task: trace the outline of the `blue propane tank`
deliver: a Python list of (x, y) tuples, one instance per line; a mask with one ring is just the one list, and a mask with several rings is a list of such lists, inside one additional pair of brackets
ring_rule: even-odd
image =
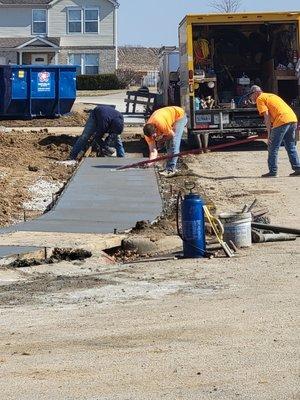
[(203, 209), (204, 203), (200, 196), (191, 192), (185, 196), (182, 202), (181, 207), (182, 232), (183, 246), (183, 251), (184, 257), (189, 258), (200, 258), (205, 256), (206, 249), (205, 232), (205, 224), (204, 211)]

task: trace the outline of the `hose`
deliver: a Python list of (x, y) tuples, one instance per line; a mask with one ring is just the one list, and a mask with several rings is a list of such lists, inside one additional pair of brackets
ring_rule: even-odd
[(184, 241), (183, 235), (181, 230), (180, 232), (179, 219), (179, 208), (181, 208), (182, 199), (182, 193), (180, 190), (178, 193), (176, 204), (176, 223), (177, 233), (181, 240)]
[(209, 42), (205, 39), (200, 39), (195, 41), (194, 42), (194, 55), (196, 63), (200, 63), (202, 60), (207, 59), (210, 53), (209, 46)]

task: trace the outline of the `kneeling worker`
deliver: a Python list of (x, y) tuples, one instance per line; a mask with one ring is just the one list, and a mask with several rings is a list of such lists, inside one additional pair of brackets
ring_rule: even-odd
[[(124, 128), (124, 119), (122, 114), (111, 106), (103, 105), (99, 105), (90, 112), (90, 115), (86, 123), (84, 130), (73, 146), (70, 156), (71, 159), (76, 159), (81, 152), (85, 151), (89, 140), (95, 135), (96, 141), (102, 151), (103, 154), (108, 155), (112, 155), (113, 151), (108, 146), (112, 146), (116, 149), (117, 157), (124, 157), (125, 153), (121, 138), (120, 136)], [(108, 135), (104, 141), (102, 137), (107, 133)]]
[[(175, 154), (180, 152), (180, 147), (182, 135), (187, 122), (187, 118), (184, 110), (180, 107), (174, 106), (160, 108), (152, 114), (144, 127), (144, 136), (149, 148), (149, 159), (151, 160), (158, 157), (157, 143), (164, 143), (167, 149), (167, 153), (170, 155)], [(176, 173), (176, 166), (178, 157), (173, 157), (167, 161), (166, 168), (164, 171), (160, 172), (160, 174), (167, 177), (173, 177)]]

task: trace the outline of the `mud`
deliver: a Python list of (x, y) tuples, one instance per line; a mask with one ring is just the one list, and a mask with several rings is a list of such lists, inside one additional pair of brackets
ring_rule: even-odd
[(21, 268), (35, 266), (45, 264), (49, 264), (58, 263), (62, 261), (72, 261), (79, 260), (81, 261), (92, 256), (92, 252), (82, 249), (69, 249), (55, 248), (49, 258), (41, 258), (37, 259), (35, 258), (25, 259), (27, 258), (18, 259), (7, 265), (8, 268)]

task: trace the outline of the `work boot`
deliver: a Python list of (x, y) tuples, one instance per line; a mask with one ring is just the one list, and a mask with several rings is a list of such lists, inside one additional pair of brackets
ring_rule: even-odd
[(112, 148), (107, 146), (103, 147), (101, 147), (100, 151), (104, 157), (105, 156), (112, 157), (115, 152), (116, 151)]
[(274, 177), (273, 178), (277, 177), (277, 173), (267, 172), (269, 173), (262, 174), (261, 177), (264, 178), (270, 178)]
[(159, 172), (159, 175), (165, 177), (169, 178), (178, 175), (178, 170), (174, 169), (176, 170), (166, 170)]
[(295, 176), (300, 176), (300, 170), (297, 170), (292, 173), (288, 175), (292, 177)]

